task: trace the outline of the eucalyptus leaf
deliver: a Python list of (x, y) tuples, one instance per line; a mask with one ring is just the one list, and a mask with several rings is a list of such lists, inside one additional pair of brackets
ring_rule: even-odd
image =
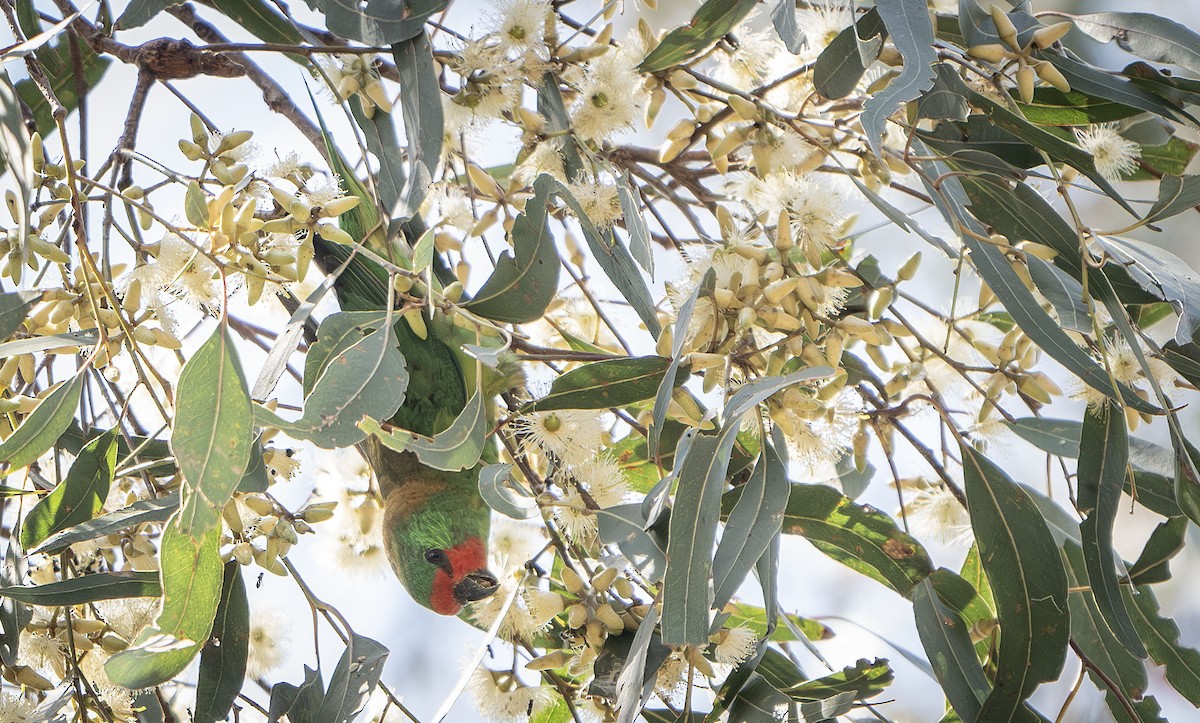
[(480, 471), (479, 478), (480, 495), (491, 509), (513, 519), (528, 519), (538, 514), (538, 508), (531, 498), (515, 485), (511, 474), (513, 465), (506, 463), (485, 465)]
[(610, 359), (587, 363), (566, 372), (555, 379), (548, 394), (534, 402), (529, 410), (546, 411), (564, 409), (601, 409), (622, 407), (653, 397), (664, 382), (664, 377), (671, 364), (671, 360), (655, 356)]
[(842, 30), (818, 56), (813, 69), (813, 83), (816, 90), (823, 96), (832, 100), (844, 98), (854, 91), (867, 69), (856, 49), (861, 39), (869, 39), (877, 36), (885, 40), (888, 32), (877, 8), (872, 8), (852, 26)]
[(1057, 12), (1049, 12), (1044, 15), (1068, 18), (1078, 29), (1101, 42), (1115, 42), (1121, 48), (1146, 60), (1175, 64), (1200, 74), (1200, 36), (1182, 24), (1154, 14), (1137, 12), (1105, 12), (1079, 15)]
[(0, 446), (0, 464), (5, 472), (22, 468), (34, 462), (55, 443), (71, 424), (79, 404), (84, 382), (84, 374), (79, 373), (47, 395), (37, 407), (25, 417), (21, 424)]
[(32, 508), (22, 522), (20, 530), (20, 545), (26, 549), (33, 549), (54, 534), (91, 520), (103, 507), (113, 480), (117, 453), (117, 430), (113, 429), (100, 435), (85, 445), (60, 484)]
[(685, 26), (672, 30), (651, 50), (638, 67), (639, 72), (650, 73), (668, 69), (694, 59), (728, 33), (753, 10), (758, 0), (706, 0)]
[(139, 597), (157, 597), (161, 592), (158, 574), (153, 572), (124, 572), (94, 573), (60, 581), (33, 586), (10, 586), (0, 587), (0, 597), (7, 598), (31, 605), (51, 607), (69, 605), (81, 605), (106, 600)]
[(864, 104), (861, 122), (871, 148), (878, 156), (881, 152), (880, 143), (885, 130), (886, 119), (894, 113), (900, 105), (916, 99), (933, 87), (936, 76), (933, 65), (937, 60), (933, 27), (924, 0), (877, 0), (876, 7), (896, 47), (902, 55), (904, 63), (902, 73), (883, 90), (869, 97)]
[(426, 20), (446, 7), (449, 0), (367, 0), (361, 3), (350, 0), (306, 0), (309, 6), (323, 13), (329, 30), (341, 37), (356, 40), (370, 46), (389, 45), (406, 41), (422, 33)]
[(432, 183), (441, 154), (444, 132), (444, 123), (441, 90), (429, 40), (424, 31), (391, 47), (403, 93), (401, 97), (401, 113), (409, 145), (407, 186), (403, 194), (404, 207), (392, 206), (392, 218), (407, 218), (417, 213)]
[(193, 713), (195, 723), (215, 723), (226, 718), (242, 687), (246, 675), (250, 638), (250, 612), (240, 565), (235, 559), (225, 563), (220, 601), (214, 619), (212, 635), (216, 644), (207, 646), (201, 652), (196, 694), (196, 706)]
[(346, 648), (333, 671), (325, 696), (315, 717), (316, 723), (349, 723), (364, 707), (377, 685), (389, 652), (383, 645), (371, 639), (352, 632)]
[(33, 552), (56, 553), (75, 543), (95, 539), (127, 529), (143, 523), (164, 522), (178, 509), (180, 498), (179, 492), (173, 492), (163, 497), (138, 501), (124, 508), (107, 513), (50, 535)]
[(199, 539), (209, 530), (219, 525), (221, 512), (233, 493), (247, 468), (253, 443), (253, 413), (242, 371), (232, 339), (225, 324), (220, 324), (209, 338), (192, 356), (184, 366), (179, 379), (176, 421), (170, 442), (172, 451), (184, 478), (183, 506), (178, 520), (181, 527)]
[(1029, 495), (988, 459), (964, 443), (961, 448), (970, 517), (985, 570), (995, 598), (997, 615), (1002, 633), (993, 688), (980, 710), (980, 720), (1008, 719), (1017, 715), (1026, 699), (1040, 683), (1056, 680), (1062, 672), (1066, 657), (1069, 628), (1066, 573), (1046, 523)]
[(543, 174), (534, 183), (534, 195), (526, 201), (525, 209), (517, 218), (512, 227), (513, 253), (505, 252), (501, 255), (491, 276), (465, 306), (474, 313), (492, 320), (513, 323), (524, 323), (539, 319), (557, 292), (559, 261), (553, 238), (547, 222), (547, 204), (555, 182), (552, 177)]

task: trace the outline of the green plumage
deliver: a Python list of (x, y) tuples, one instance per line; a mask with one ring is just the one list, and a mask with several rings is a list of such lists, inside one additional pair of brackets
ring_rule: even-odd
[[(442, 614), (458, 613), (458, 608), (439, 595), (434, 581), (449, 563), (452, 583), (472, 572), (490, 576), (484, 568), (490, 513), (478, 493), (478, 467), (452, 473), (425, 467), (412, 453), (391, 451), (371, 436), (362, 448), (376, 475), (385, 503), (384, 538), (393, 571), (416, 601)], [(433, 436), (449, 426), (467, 403), (467, 380), (455, 350), (442, 341), (453, 329), (446, 319), (435, 318), (428, 323), (427, 339), (420, 338), (403, 318), (398, 318), (394, 327), (397, 346), (405, 358), (410, 379), (403, 404), (388, 423), (424, 436)], [(332, 286), (343, 311), (370, 311), (387, 308), (389, 278), (384, 270), (361, 255), (355, 255)], [(314, 261), (327, 273), (332, 273), (351, 256), (351, 248), (317, 238)], [(490, 594), (490, 590), (476, 587), (458, 594), (472, 600)], [(451, 562), (429, 561), (434, 553), (445, 551)], [(471, 580), (488, 582), (478, 574)]]

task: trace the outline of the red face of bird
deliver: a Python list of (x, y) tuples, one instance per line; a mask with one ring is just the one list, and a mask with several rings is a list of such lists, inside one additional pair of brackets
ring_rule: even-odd
[(486, 567), (486, 547), (480, 538), (472, 536), (455, 546), (447, 548), (432, 548), (425, 551), (425, 561), (436, 568), (433, 577), (429, 605), (432, 610), (443, 615), (457, 615), (467, 603), (481, 600), (494, 594), (498, 587), (497, 579)]

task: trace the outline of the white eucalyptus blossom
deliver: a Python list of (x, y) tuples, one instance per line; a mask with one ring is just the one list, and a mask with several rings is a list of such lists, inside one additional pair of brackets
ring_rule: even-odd
[(1079, 146), (1091, 155), (1097, 171), (1106, 179), (1112, 182), (1119, 181), (1125, 175), (1137, 170), (1138, 162), (1141, 157), (1141, 148), (1139, 144), (1120, 135), (1116, 123), (1091, 124), (1084, 128), (1076, 128), (1074, 132)]

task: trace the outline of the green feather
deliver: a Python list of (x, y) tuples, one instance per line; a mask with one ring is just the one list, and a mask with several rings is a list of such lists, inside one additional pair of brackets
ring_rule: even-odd
[[(370, 437), (364, 445), (366, 456), (376, 474), (385, 502), (384, 536), (390, 562), (398, 578), (414, 598), (428, 608), (431, 604), (431, 590), (437, 568), (425, 559), (428, 549), (449, 549), (474, 536), (487, 543), (490, 512), (478, 494), (478, 467), (455, 473), (425, 467), (410, 453), (396, 453)], [(421, 339), (401, 317), (394, 326), (398, 347), (404, 356), (410, 377), (403, 404), (389, 422), (398, 427), (429, 437), (445, 429), (465, 406), (467, 399), (466, 381), (460, 361), (453, 348), (440, 339), (443, 323), (428, 323), (426, 339)], [(345, 265), (333, 288), (343, 311), (365, 311), (385, 309), (388, 301), (388, 273), (363, 255), (352, 255), (352, 248), (316, 237), (314, 262), (328, 274)]]

